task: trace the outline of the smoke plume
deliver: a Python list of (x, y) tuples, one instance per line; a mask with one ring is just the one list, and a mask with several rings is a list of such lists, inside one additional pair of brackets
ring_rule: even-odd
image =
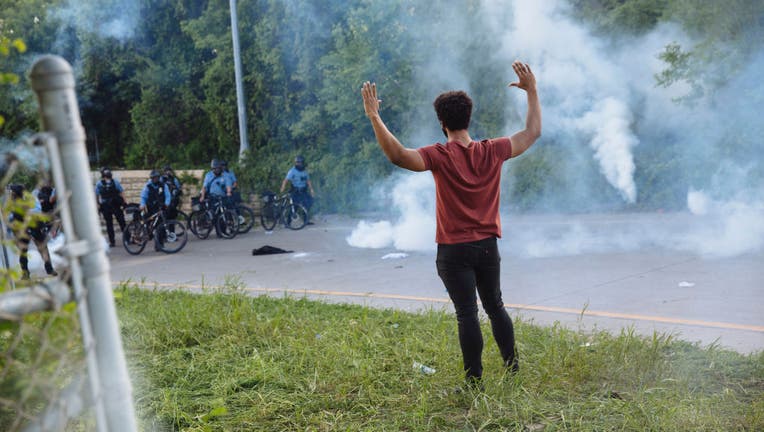
[[(622, 200), (609, 211), (633, 210), (640, 201), (638, 174), (662, 169), (663, 189), (676, 195), (670, 205), (689, 210), (675, 215), (626, 214), (566, 216), (555, 222), (525, 225), (519, 230), (514, 223), (516, 217), (503, 208), (504, 235), (516, 253), (529, 257), (618, 251), (657, 247), (715, 256), (728, 256), (760, 251), (764, 245), (764, 186), (749, 179), (761, 178), (764, 128), (759, 118), (764, 106), (764, 90), (759, 78), (764, 70), (764, 45), (746, 68), (726, 78), (726, 84), (688, 105), (675, 101), (689, 93), (689, 86), (681, 81), (667, 88), (657, 88), (654, 76), (667, 67), (657, 56), (670, 42), (692, 47), (694, 41), (676, 25), (662, 24), (647, 35), (605, 40), (571, 18), (565, 2), (553, 0), (504, 2), (486, 1), (473, 15), (486, 27), (483, 32), (436, 32), (436, 28), (463, 28), (463, 15), (439, 16), (437, 23), (420, 23), (423, 39), (430, 32), (452, 47), (446, 62), (440, 49), (423, 50), (422, 57), (431, 59), (420, 68), (421, 86), (434, 95), (449, 89), (470, 90), (472, 64), (463, 62), (476, 38), (495, 37), (497, 49), (484, 60), (507, 65), (507, 83), (514, 79), (508, 66), (515, 58), (529, 63), (537, 77), (544, 119), (543, 136), (536, 147), (553, 142), (564, 147), (563, 176), (570, 193), (582, 201), (597, 201), (602, 192), (588, 188), (586, 178), (603, 178)], [(427, 242), (405, 242), (407, 232), (434, 233), (434, 187), (389, 189), (396, 211), (391, 217), (388, 244), (402, 250), (433, 250), (434, 235)], [(434, 126), (399, 132), (399, 139), (411, 148), (442, 140), (428, 101), (422, 102), (431, 112), (411, 114)], [(673, 152), (673, 160), (659, 161), (641, 162), (637, 155), (668, 149)], [(527, 104), (523, 92), (507, 90), (522, 114)], [(522, 117), (507, 118), (506, 136), (522, 128)], [(525, 162), (522, 157), (506, 162), (505, 176), (512, 180), (513, 168)], [(554, 211), (565, 197), (552, 195), (543, 208)], [(429, 173), (404, 174), (404, 182), (415, 183), (411, 178), (432, 177)], [(357, 229), (353, 234), (353, 246), (364, 247), (363, 237)], [(744, 153), (729, 154), (730, 142)], [(652, 181), (649, 174), (642, 174), (642, 183)], [(599, 171), (591, 172), (592, 161)], [(582, 206), (582, 212), (593, 211)]]

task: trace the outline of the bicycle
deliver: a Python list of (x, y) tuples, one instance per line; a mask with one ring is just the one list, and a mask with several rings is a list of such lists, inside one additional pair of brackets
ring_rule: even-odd
[(234, 211), (237, 217), (238, 223), (238, 234), (244, 234), (248, 232), (253, 228), (255, 220), (254, 210), (242, 203), (241, 196), (238, 192), (234, 192), (231, 198), (227, 202), (227, 207)]
[(262, 225), (265, 230), (270, 231), (280, 222), (292, 230), (301, 230), (307, 223), (308, 214), (304, 206), (293, 201), (291, 194), (287, 193), (278, 195), (271, 193), (267, 193), (263, 195), (263, 205), (261, 210), (260, 219)]
[(187, 229), (193, 231), (191, 227), (190, 220), (190, 215), (179, 208), (177, 209), (176, 210), (177, 214), (174, 219), (183, 224), (184, 224)]
[(239, 227), (238, 228), (238, 234), (244, 234), (248, 232), (253, 228), (255, 220), (255, 215), (253, 209), (243, 204), (239, 203), (233, 209), (237, 215)]
[(123, 234), (123, 244), (127, 252), (133, 255), (139, 255), (144, 249), (149, 240), (154, 239), (155, 243), (159, 250), (165, 253), (170, 254), (178, 252), (183, 249), (187, 242), (188, 238), (185, 226), (176, 220), (166, 219), (163, 211), (159, 211), (147, 217), (143, 217), (143, 215), (138, 208), (127, 208), (127, 212), (132, 215), (132, 220), (128, 223)]
[(192, 199), (192, 207), (194, 210), (189, 217), (189, 223), (191, 231), (200, 239), (207, 239), (213, 228), (215, 228), (218, 235), (224, 238), (229, 239), (234, 238), (239, 232), (239, 219), (237, 213), (233, 210), (226, 207), (223, 198), (210, 197), (204, 202), (199, 202), (197, 197)]

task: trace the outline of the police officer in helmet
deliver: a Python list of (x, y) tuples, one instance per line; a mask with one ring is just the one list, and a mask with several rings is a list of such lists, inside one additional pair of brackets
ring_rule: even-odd
[(115, 236), (113, 224), (113, 216), (117, 219), (121, 232), (125, 231), (125, 223), (123, 211), (123, 206), (125, 205), (124, 190), (120, 183), (114, 178), (110, 169), (106, 167), (101, 169), (101, 180), (96, 183), (95, 190), (100, 212), (103, 216), (106, 223), (107, 232), (110, 246), (115, 246)]
[(13, 233), (19, 252), (19, 261), (22, 271), (22, 279), (30, 279), (28, 264), (28, 252), (30, 240), (33, 240), (43, 260), (45, 270), (48, 275), (55, 276), (59, 274), (53, 268), (47, 244), (48, 238), (49, 218), (43, 215), (40, 203), (35, 197), (25, 190), (24, 186), (20, 184), (12, 184), (8, 186), (10, 200), (12, 201), (9, 227)]
[(220, 198), (232, 196), (232, 188), (233, 186), (230, 177), (224, 174), (223, 166), (220, 160), (216, 159), (212, 159), (211, 164), (211, 170), (205, 176), (200, 197), (200, 201), (203, 201), (210, 196)]
[[(143, 214), (148, 217), (156, 213), (167, 209), (171, 202), (171, 195), (168, 186), (161, 181), (161, 174), (157, 169), (150, 171), (150, 179), (144, 186), (141, 192), (140, 199), (140, 209)], [(153, 233), (155, 242), (155, 250), (161, 250), (160, 244), (165, 240), (156, 233)]]
[(171, 196), (171, 201), (168, 207), (166, 215), (168, 219), (177, 219), (178, 211), (182, 194), (182, 186), (180, 180), (178, 179), (170, 165), (165, 165), (162, 170), (163, 174), (161, 178), (161, 182), (166, 185)]
[[(308, 216), (313, 202), (314, 190), (307, 171), (304, 157), (300, 155), (295, 157), (293, 168), (291, 167), (282, 183), (280, 191), (283, 193), (288, 182), (291, 184), (291, 188), (290, 193), (294, 202), (302, 204), (308, 212)], [(309, 220), (307, 224), (313, 224)]]

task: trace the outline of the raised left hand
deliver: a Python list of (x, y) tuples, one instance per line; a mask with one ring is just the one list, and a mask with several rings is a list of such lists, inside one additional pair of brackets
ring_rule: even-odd
[(368, 81), (363, 84), (362, 89), (362, 94), (364, 105), (365, 112), (367, 117), (371, 117), (379, 115), (379, 106), (381, 101), (378, 99), (377, 94), (376, 84)]

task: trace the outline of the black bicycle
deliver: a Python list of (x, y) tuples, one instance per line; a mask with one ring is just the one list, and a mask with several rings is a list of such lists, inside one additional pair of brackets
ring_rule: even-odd
[(248, 232), (253, 228), (255, 220), (255, 215), (253, 209), (241, 203), (239, 203), (230, 208), (236, 213), (238, 224), (238, 234), (244, 234)]
[(217, 233), (222, 237), (228, 239), (234, 238), (239, 232), (239, 217), (237, 213), (225, 205), (223, 198), (217, 197), (209, 197), (205, 202), (199, 202), (197, 198), (192, 199), (192, 207), (194, 210), (189, 217), (189, 223), (190, 229), (199, 239), (207, 239), (214, 227)]
[(146, 245), (150, 240), (154, 240), (159, 250), (168, 254), (176, 253), (183, 249), (186, 244), (188, 239), (186, 229), (184, 225), (176, 220), (166, 219), (163, 211), (157, 212), (148, 217), (144, 217), (138, 208), (133, 207), (125, 209), (132, 216), (132, 220), (128, 223), (123, 234), (122, 242), (127, 252), (133, 255), (138, 255), (145, 249)]
[(272, 193), (265, 193), (262, 198), (263, 200), (263, 205), (261, 210), (260, 219), (263, 228), (268, 231), (274, 229), (277, 224), (282, 223), (287, 227), (294, 230), (302, 229), (307, 223), (308, 213), (304, 206), (293, 201), (291, 194), (287, 193), (279, 195)]

